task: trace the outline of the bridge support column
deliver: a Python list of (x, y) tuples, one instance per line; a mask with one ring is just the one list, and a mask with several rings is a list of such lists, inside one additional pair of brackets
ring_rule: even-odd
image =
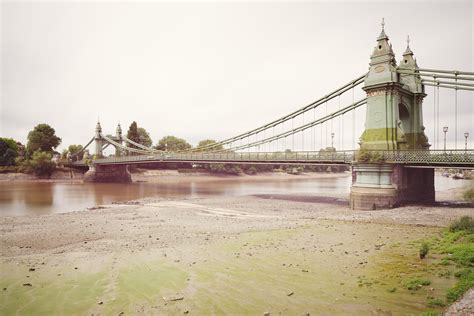
[(434, 169), (418, 168), (407, 168), (401, 165), (377, 164), (357, 164), (353, 166), (353, 183), (351, 188), (350, 199), (351, 209), (356, 210), (372, 210), (393, 208), (408, 203), (433, 203), (435, 199), (434, 182)]
[(100, 165), (94, 164), (89, 167), (89, 169), (84, 176), (84, 182), (110, 183), (128, 183), (132, 182), (131, 175), (128, 169), (128, 165)]

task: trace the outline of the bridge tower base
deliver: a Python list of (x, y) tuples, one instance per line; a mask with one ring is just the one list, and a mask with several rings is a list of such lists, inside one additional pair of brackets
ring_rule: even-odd
[(128, 169), (128, 165), (91, 165), (88, 170), (84, 176), (84, 182), (109, 183), (128, 183), (132, 182), (131, 174)]
[(410, 168), (400, 165), (378, 164), (357, 164), (352, 167), (353, 182), (350, 195), (350, 201), (351, 209), (356, 210), (367, 210), (388, 209), (411, 203), (421, 203), (425, 204), (434, 203), (435, 199), (434, 176), (434, 169), (428, 168)]

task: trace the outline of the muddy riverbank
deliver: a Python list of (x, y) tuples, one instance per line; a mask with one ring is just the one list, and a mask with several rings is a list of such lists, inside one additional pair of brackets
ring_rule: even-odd
[[(384, 211), (354, 212), (342, 204), (330, 200), (308, 201), (302, 196), (271, 195), (251, 196), (168, 199), (149, 198), (118, 205), (105, 205), (85, 211), (39, 216), (7, 216), (0, 218), (0, 260), (1, 314), (75, 314), (134, 314), (139, 313), (160, 314), (262, 314), (266, 312), (277, 314), (382, 314), (418, 313), (425, 311), (442, 311), (443, 307), (428, 305), (427, 297), (442, 297), (456, 279), (443, 277), (452, 267), (430, 265), (437, 257), (420, 260), (417, 255), (420, 240), (434, 236), (451, 220), (462, 215), (472, 215), (472, 208), (447, 206), (410, 206)], [(415, 278), (430, 279), (430, 285), (411, 292), (405, 284)]]

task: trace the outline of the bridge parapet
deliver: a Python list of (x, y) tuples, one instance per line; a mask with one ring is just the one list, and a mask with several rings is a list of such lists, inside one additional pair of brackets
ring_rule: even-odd
[[(100, 165), (123, 164), (133, 164), (157, 162), (178, 162), (201, 163), (241, 163), (288, 164), (352, 164), (356, 162), (358, 151), (349, 151), (319, 152), (306, 151), (304, 152), (240, 152), (218, 153), (169, 153), (101, 158), (94, 160), (93, 164)], [(393, 150), (379, 151), (378, 150), (368, 151), (373, 156), (378, 156), (378, 161), (367, 161), (365, 162), (377, 163), (411, 165), (420, 165), (434, 167), (441, 167), (450, 166), (457, 167), (474, 168), (474, 150), (433, 150), (429, 151), (425, 150)], [(83, 161), (70, 164), (75, 166), (84, 165)]]

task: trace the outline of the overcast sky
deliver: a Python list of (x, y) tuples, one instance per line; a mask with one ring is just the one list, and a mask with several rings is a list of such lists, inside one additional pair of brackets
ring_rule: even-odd
[[(83, 3), (62, 2), (52, 3), (3, 1), (1, 5), (1, 78), (0, 135), (26, 142), (27, 133), (38, 123), (49, 123), (63, 140), (61, 147), (74, 143), (85, 144), (93, 135), (96, 122), (99, 117), (105, 133), (114, 134), (117, 123), (121, 122), (125, 132), (133, 120), (149, 131), (155, 144), (164, 135), (176, 135), (194, 144), (205, 138), (222, 139), (258, 126), (292, 111), (322, 96), (367, 71), (370, 56), (381, 28), (381, 18), (385, 17), (385, 28), (398, 60), (405, 49), (407, 34), (411, 37), (411, 46), (420, 67), (473, 71), (473, 1), (328, 2), (192, 3), (161, 2)], [(474, 110), (472, 92), (459, 92), (458, 146), (463, 147), (463, 133), (469, 131), (474, 141)], [(454, 91), (442, 91), (440, 124), (450, 126), (449, 141), (454, 140)], [(433, 109), (432, 88), (427, 88), (424, 120), (430, 142), (433, 134)], [(361, 109), (357, 115), (357, 133), (363, 129), (364, 114)], [(346, 149), (351, 139), (346, 127), (344, 140)], [(334, 129), (341, 135), (342, 126)], [(364, 96), (360, 89), (356, 96)]]

